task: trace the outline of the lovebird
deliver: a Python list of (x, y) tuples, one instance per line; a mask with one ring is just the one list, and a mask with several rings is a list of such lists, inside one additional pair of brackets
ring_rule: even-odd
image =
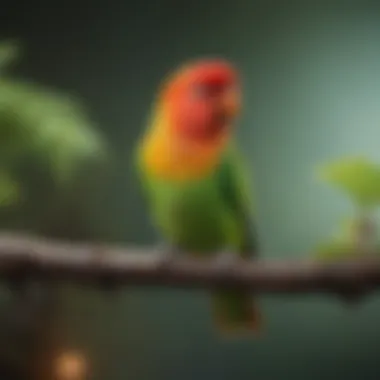
[[(234, 260), (258, 257), (258, 244), (256, 231), (253, 221), (253, 196), (247, 174), (244, 170), (244, 160), (234, 140), (235, 123), (241, 109), (242, 91), (238, 70), (230, 63), (221, 59), (203, 59), (183, 65), (164, 80), (154, 104), (149, 123), (137, 145), (136, 156), (137, 171), (153, 224), (165, 243), (167, 258), (186, 253), (203, 257), (215, 256), (215, 264), (227, 269)], [(247, 290), (212, 290), (211, 298), (213, 321), (220, 332), (234, 335), (260, 332), (262, 318), (259, 308)]]

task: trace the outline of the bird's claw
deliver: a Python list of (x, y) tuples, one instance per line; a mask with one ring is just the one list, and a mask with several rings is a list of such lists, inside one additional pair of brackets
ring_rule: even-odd
[(173, 245), (164, 243), (160, 243), (157, 247), (158, 254), (160, 259), (159, 261), (159, 265), (164, 267), (168, 265), (174, 261), (181, 253), (180, 249)]
[(215, 259), (216, 266), (220, 269), (223, 270), (228, 270), (237, 263), (241, 262), (242, 258), (238, 255), (237, 254), (230, 251), (223, 251), (217, 255)]

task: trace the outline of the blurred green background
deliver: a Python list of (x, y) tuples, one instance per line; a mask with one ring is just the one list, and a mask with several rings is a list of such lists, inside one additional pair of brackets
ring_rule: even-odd
[[(245, 107), (240, 123), (239, 140), (254, 171), (258, 207), (257, 214), (259, 232), (265, 257), (303, 257), (331, 233), (337, 222), (352, 211), (349, 202), (335, 191), (313, 180), (313, 167), (318, 163), (347, 154), (362, 154), (380, 161), (380, 8), (375, 2), (348, 1), (293, 2), (289, 1), (215, 0), (186, 2), (158, 0), (154, 2), (131, 0), (125, 3), (118, 1), (82, 3), (31, 1), (22, 6), (16, 2), (4, 5), (0, 15), (0, 36), (20, 38), (28, 50), (14, 72), (83, 99), (96, 126), (111, 147), (113, 162), (100, 181), (92, 179), (63, 200), (36, 174), (30, 177), (30, 194), (22, 208), (5, 212), (1, 218), (3, 227), (25, 229), (69, 239), (86, 239), (127, 244), (155, 244), (156, 236), (148, 220), (131, 164), (132, 149), (144, 125), (158, 84), (166, 73), (184, 61), (198, 57), (216, 55), (231, 59), (241, 70), (244, 79)], [(67, 345), (87, 351), (95, 379), (119, 380), (232, 379), (249, 380), (378, 379), (380, 371), (378, 356), (380, 304), (375, 295), (359, 308), (350, 311), (333, 298), (323, 296), (261, 297), (266, 320), (265, 334), (258, 340), (247, 339), (223, 341), (214, 334), (209, 313), (207, 293), (193, 291), (132, 288), (115, 297), (93, 290), (75, 288), (65, 291), (59, 328), (67, 332)]]

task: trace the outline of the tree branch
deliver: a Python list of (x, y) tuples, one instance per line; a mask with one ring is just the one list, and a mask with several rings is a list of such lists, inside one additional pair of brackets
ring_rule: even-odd
[(17, 275), (32, 276), (42, 280), (70, 280), (82, 283), (99, 284), (102, 280), (109, 279), (119, 285), (149, 285), (179, 287), (229, 287), (249, 289), (256, 292), (273, 293), (314, 293), (318, 292), (355, 293), (369, 292), (380, 286), (380, 257), (370, 257), (331, 263), (326, 263), (309, 260), (260, 260), (256, 262), (243, 261), (234, 263), (224, 269), (212, 259), (180, 257), (171, 261), (165, 261), (154, 250), (135, 247), (123, 248), (84, 243), (80, 244), (56, 241), (30, 236), (0, 233), (0, 276), (4, 279)]

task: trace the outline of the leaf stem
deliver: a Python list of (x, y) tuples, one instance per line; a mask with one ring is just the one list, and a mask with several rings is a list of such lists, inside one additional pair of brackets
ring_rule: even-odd
[(372, 253), (375, 247), (376, 231), (375, 224), (369, 209), (361, 206), (358, 210), (358, 214), (357, 221), (354, 227), (354, 241), (357, 251), (361, 254), (368, 254)]

